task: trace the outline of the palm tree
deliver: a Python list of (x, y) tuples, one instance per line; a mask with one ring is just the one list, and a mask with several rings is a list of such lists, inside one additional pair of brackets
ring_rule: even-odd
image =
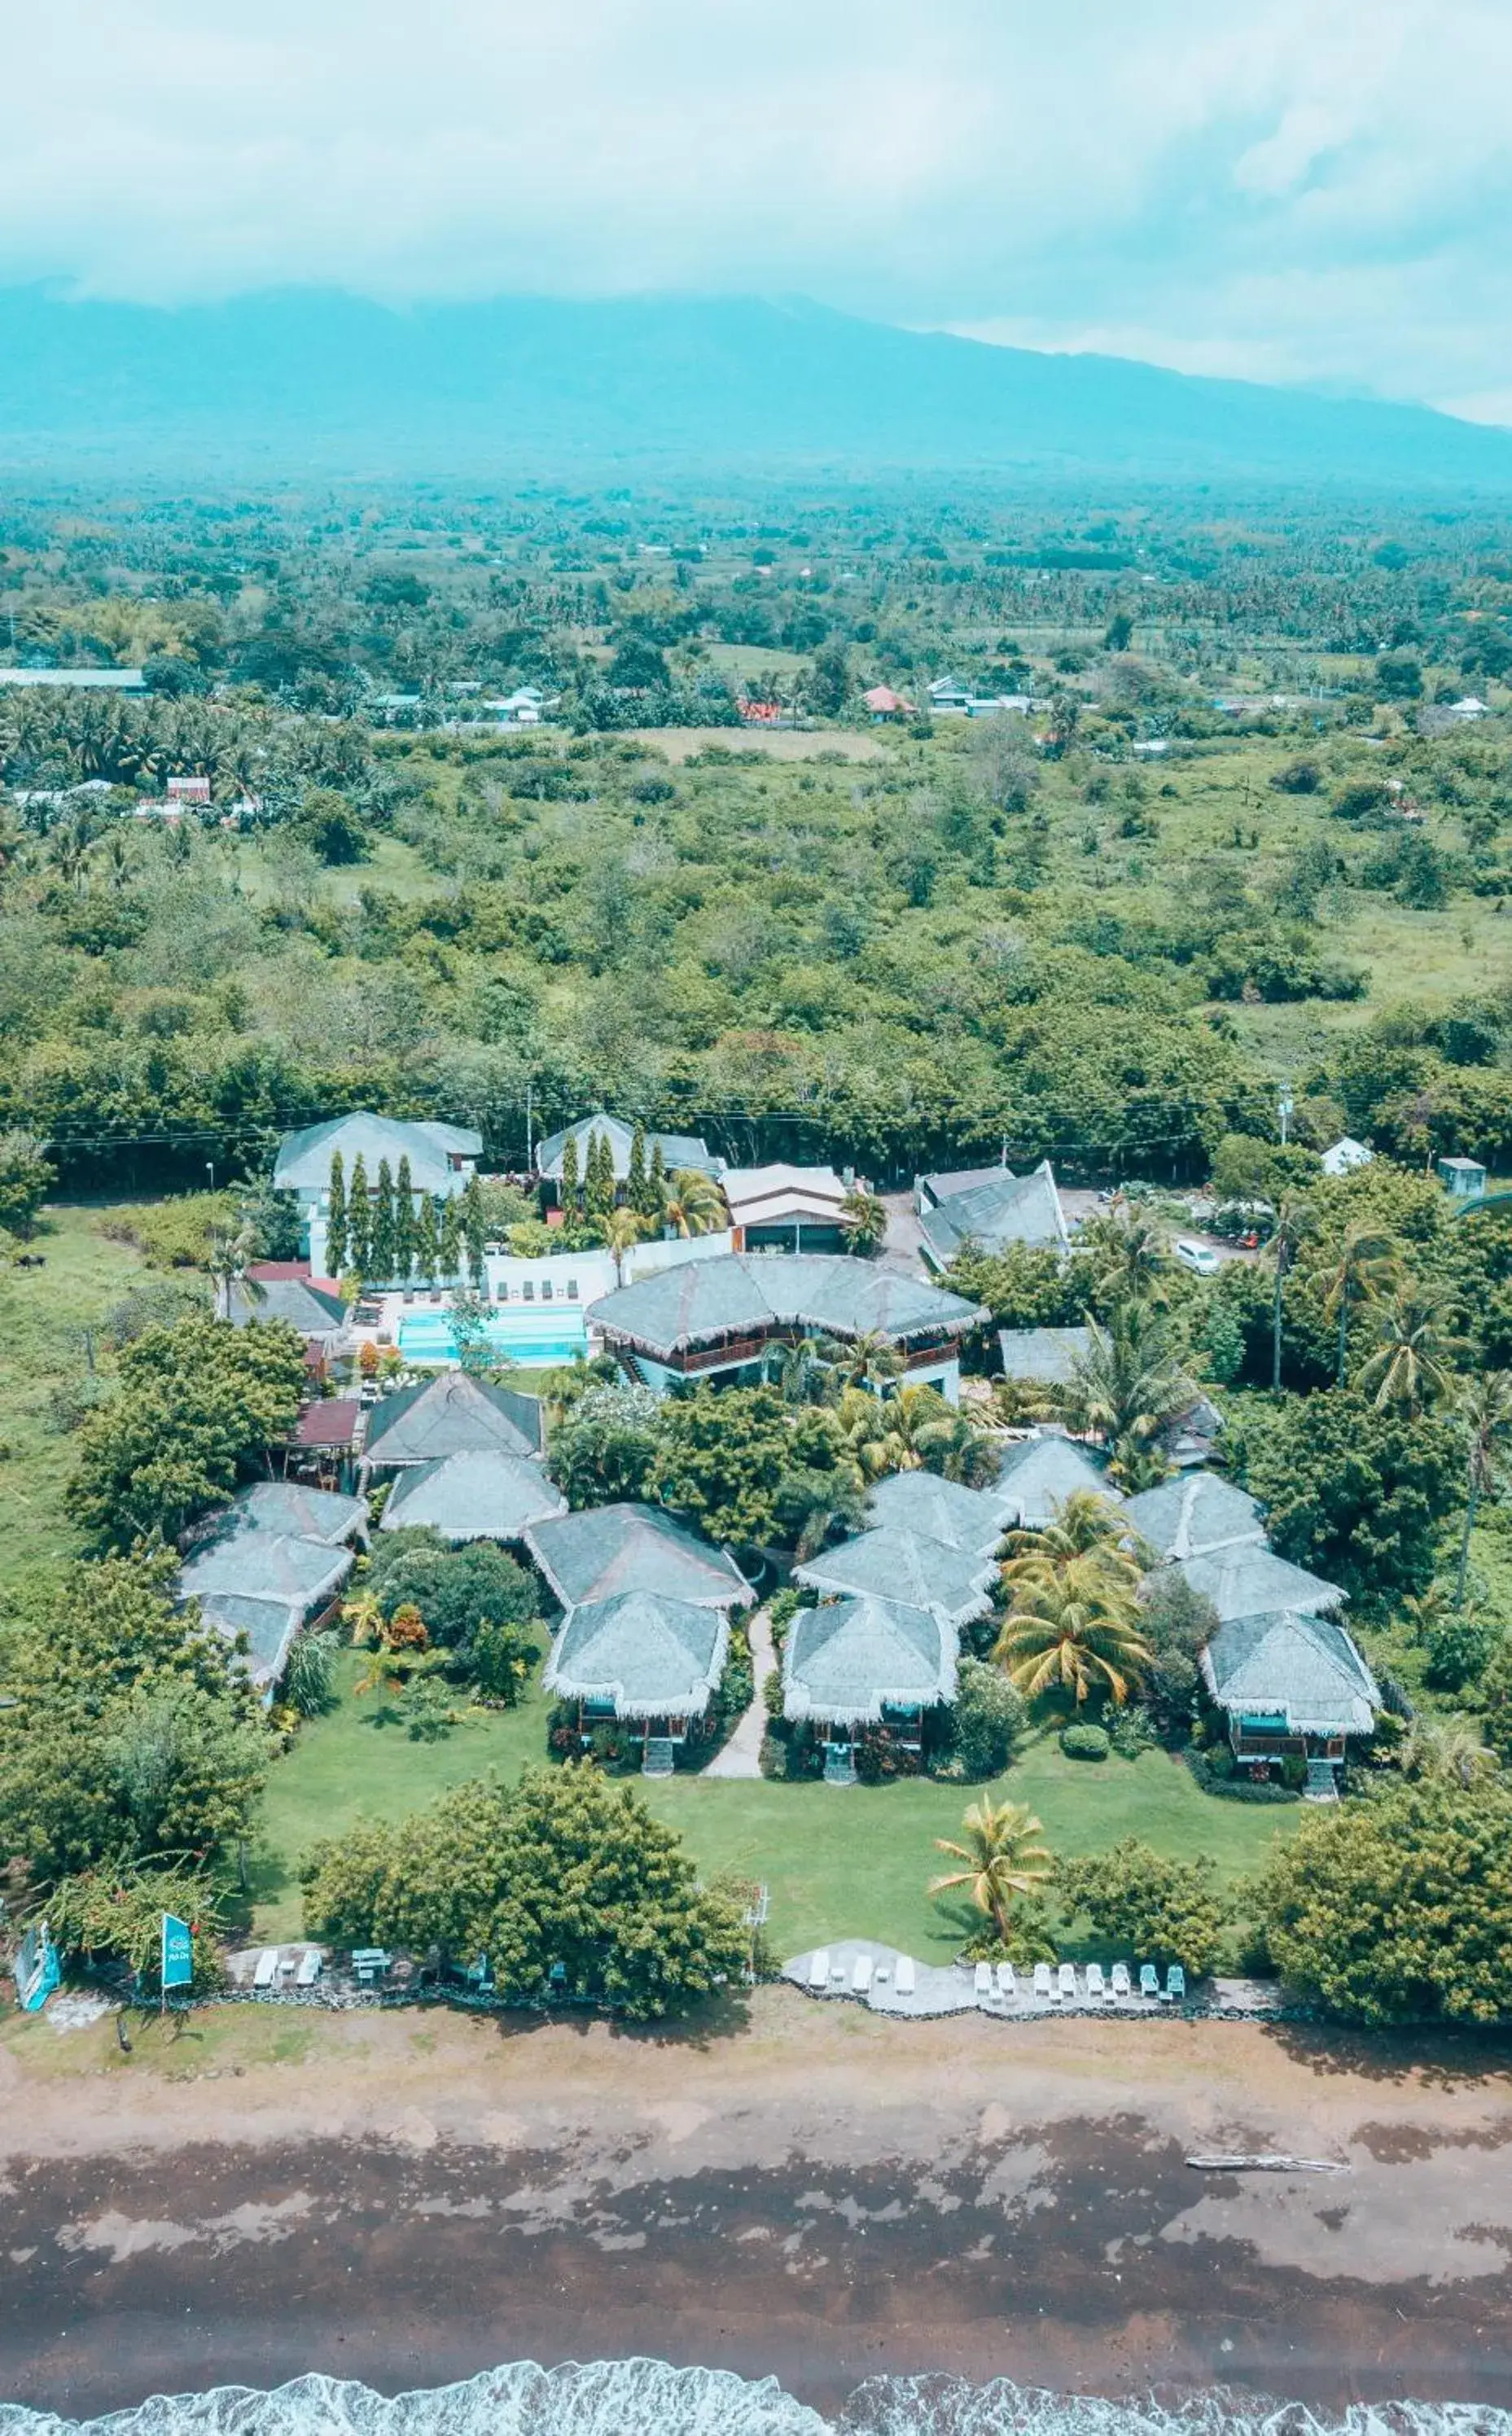
[(236, 1286), (254, 1303), (267, 1299), (263, 1284), (246, 1276), (247, 1269), (256, 1251), (255, 1229), (245, 1225), (235, 1229), (220, 1226), (212, 1227), (204, 1265), (215, 1290), (216, 1316), (230, 1320), (232, 1287)]
[(1484, 1741), (1479, 1722), (1464, 1716), (1431, 1717), (1420, 1714), (1414, 1717), (1399, 1749), (1399, 1765), (1404, 1776), (1454, 1784), (1466, 1790), (1498, 1768), (1497, 1755)]
[(888, 1220), (886, 1208), (881, 1199), (859, 1187), (852, 1187), (845, 1195), (840, 1210), (841, 1223), (845, 1231), (848, 1247), (858, 1255), (868, 1257), (878, 1251), (886, 1238)]
[(862, 1387), (845, 1387), (836, 1409), (836, 1421), (843, 1453), (862, 1479), (874, 1480), (899, 1470), (918, 1468), (919, 1458), (899, 1422), (900, 1398), (884, 1399)]
[(669, 1182), (663, 1203), (663, 1221), (683, 1238), (694, 1238), (721, 1228), (728, 1223), (726, 1208), (719, 1187), (712, 1177), (701, 1170), (686, 1169), (675, 1171)]
[(1175, 1353), (1167, 1315), (1147, 1303), (1133, 1301), (1118, 1306), (1105, 1329), (1087, 1314), (1088, 1345), (1074, 1360), (1065, 1401), (1067, 1410), (1076, 1426), (1092, 1432), (1118, 1451), (1115, 1470), (1121, 1477), (1138, 1456), (1150, 1457), (1161, 1429), (1193, 1403), (1199, 1391)]
[(1027, 1805), (1007, 1801), (996, 1805), (986, 1796), (967, 1808), (963, 1818), (964, 1842), (935, 1838), (937, 1850), (965, 1866), (930, 1880), (928, 1890), (932, 1898), (965, 1886), (978, 1910), (991, 1919), (999, 1940), (1006, 1941), (1010, 1927), (1010, 1906), (1014, 1896), (1028, 1896), (1051, 1874), (1052, 1855), (1041, 1841), (1043, 1826)]
[(805, 1562), (835, 1540), (858, 1535), (867, 1527), (865, 1488), (857, 1472), (846, 1465), (826, 1471), (806, 1470), (791, 1474), (778, 1487), (777, 1505), (798, 1561)]
[(1140, 1569), (1129, 1550), (1130, 1530), (1116, 1507), (1094, 1491), (1079, 1488), (1055, 1505), (1053, 1522), (1038, 1529), (1017, 1529), (1008, 1533), (1006, 1544), (1012, 1553), (1003, 1570), (1005, 1578), (1017, 1578), (1015, 1569), (1027, 1560), (1048, 1560), (1057, 1565), (1085, 1555), (1099, 1554), (1128, 1567), (1136, 1579)]
[(1094, 1255), (1098, 1262), (1100, 1289), (1104, 1299), (1114, 1303), (1162, 1298), (1163, 1281), (1170, 1263), (1165, 1231), (1156, 1217), (1120, 1199), (1100, 1224), (1093, 1225)]
[(1316, 1274), (1323, 1296), (1322, 1307), (1325, 1318), (1338, 1323), (1336, 1387), (1341, 1390), (1346, 1385), (1348, 1321), (1353, 1307), (1376, 1300), (1393, 1274), (1396, 1263), (1391, 1237), (1361, 1221), (1351, 1221), (1335, 1251), (1329, 1256)]
[(1072, 1691), (1079, 1707), (1094, 1689), (1106, 1691), (1120, 1706), (1153, 1652), (1139, 1633), (1137, 1590), (1130, 1567), (1094, 1552), (1058, 1563), (1048, 1559), (1027, 1559), (1025, 1572), (1012, 1583), (1013, 1602), (992, 1653), (1019, 1690), (1032, 1699), (1057, 1686)]
[[(927, 1417), (913, 1434), (913, 1442), (924, 1466), (945, 1479), (968, 1488), (983, 1488), (998, 1477), (999, 1454), (989, 1438), (974, 1427), (965, 1414), (948, 1406), (944, 1413)], [(906, 1388), (894, 1401), (901, 1404), (908, 1397), (930, 1391)]]
[(621, 1205), (598, 1221), (599, 1230), (606, 1247), (614, 1258), (617, 1287), (624, 1284), (624, 1260), (629, 1251), (645, 1239), (645, 1222), (632, 1207)]
[[(794, 1405), (819, 1405), (832, 1401), (837, 1388), (833, 1371), (820, 1346), (808, 1338), (803, 1338), (790, 1348), (773, 1347), (768, 1358), (775, 1367), (777, 1382), (786, 1402)], [(771, 1377), (771, 1369), (764, 1366), (763, 1377)]]
[(845, 1383), (860, 1387), (878, 1387), (901, 1377), (905, 1367), (904, 1357), (895, 1343), (883, 1331), (871, 1330), (843, 1343), (825, 1340), (822, 1350)]
[(1512, 1445), (1512, 1372), (1498, 1369), (1470, 1379), (1462, 1385), (1457, 1407), (1468, 1439), (1468, 1490), (1467, 1506), (1456, 1575), (1454, 1607), (1461, 1610), (1465, 1600), (1470, 1541), (1480, 1499), (1495, 1492), (1501, 1457)]
[(1272, 1392), (1278, 1392), (1280, 1385), (1284, 1279), (1298, 1250), (1313, 1229), (1314, 1219), (1311, 1205), (1294, 1195), (1282, 1195), (1277, 1206), (1269, 1247), (1275, 1259), (1276, 1269), (1273, 1309)]
[(1451, 1392), (1453, 1381), (1452, 1360), (1462, 1344), (1452, 1331), (1449, 1316), (1451, 1296), (1447, 1289), (1409, 1285), (1380, 1310), (1376, 1317), (1377, 1346), (1359, 1372), (1361, 1389), (1375, 1387), (1374, 1404), (1379, 1411), (1399, 1406), (1410, 1419)]

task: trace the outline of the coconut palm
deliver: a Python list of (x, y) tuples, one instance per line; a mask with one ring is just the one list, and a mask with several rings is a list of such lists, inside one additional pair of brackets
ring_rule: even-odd
[(1400, 1747), (1399, 1762), (1402, 1773), (1409, 1778), (1451, 1784), (1467, 1790), (1499, 1767), (1497, 1754), (1485, 1744), (1478, 1722), (1464, 1716), (1435, 1717), (1416, 1715)]
[(629, 1251), (645, 1239), (646, 1223), (632, 1207), (620, 1205), (598, 1221), (600, 1235), (614, 1260), (617, 1286), (624, 1285), (624, 1260)]
[(1451, 1321), (1451, 1296), (1447, 1289), (1409, 1285), (1375, 1314), (1377, 1346), (1361, 1368), (1358, 1384), (1366, 1391), (1373, 1387), (1376, 1409), (1399, 1408), (1410, 1419), (1451, 1392), (1453, 1382), (1453, 1357), (1463, 1348)]
[(1027, 1560), (1037, 1559), (1058, 1564), (1096, 1552), (1128, 1568), (1136, 1579), (1140, 1570), (1129, 1548), (1130, 1529), (1115, 1505), (1092, 1490), (1078, 1489), (1055, 1505), (1053, 1521), (1044, 1527), (1017, 1529), (1008, 1533), (1006, 1544), (1012, 1554), (1004, 1567), (1004, 1579), (1017, 1577), (1013, 1570)]
[(1377, 1300), (1391, 1280), (1396, 1267), (1393, 1242), (1387, 1234), (1360, 1221), (1352, 1221), (1338, 1244), (1315, 1272), (1321, 1291), (1324, 1318), (1337, 1324), (1336, 1386), (1341, 1390), (1346, 1385), (1348, 1324), (1353, 1309)]
[(840, 1212), (841, 1223), (845, 1231), (848, 1247), (860, 1256), (870, 1257), (878, 1251), (886, 1238), (888, 1220), (886, 1207), (878, 1197), (859, 1187), (854, 1187), (845, 1193)]
[(263, 1285), (247, 1275), (249, 1264), (255, 1257), (257, 1244), (256, 1230), (247, 1224), (237, 1228), (216, 1226), (211, 1232), (204, 1265), (215, 1290), (216, 1316), (228, 1320), (231, 1315), (231, 1294), (235, 1285), (254, 1303), (267, 1299)]
[(1282, 1195), (1277, 1205), (1269, 1246), (1275, 1264), (1272, 1325), (1272, 1389), (1278, 1392), (1280, 1385), (1284, 1287), (1285, 1279), (1302, 1244), (1310, 1238), (1316, 1221), (1311, 1205), (1296, 1195)]
[(824, 1340), (822, 1350), (844, 1383), (859, 1387), (878, 1387), (900, 1378), (905, 1368), (904, 1357), (895, 1343), (882, 1331), (869, 1331), (844, 1341)]
[(829, 1544), (863, 1532), (867, 1526), (865, 1486), (857, 1472), (846, 1465), (824, 1471), (807, 1470), (791, 1474), (777, 1488), (777, 1505), (782, 1522), (799, 1562), (806, 1562)]
[(1091, 1432), (1116, 1450), (1115, 1470), (1121, 1478), (1141, 1452), (1148, 1460), (1164, 1426), (1191, 1406), (1199, 1391), (1175, 1352), (1168, 1315), (1147, 1303), (1133, 1301), (1116, 1308), (1105, 1329), (1087, 1314), (1088, 1344), (1074, 1359), (1064, 1405), (1074, 1425)]
[(771, 1366), (764, 1368), (763, 1377), (771, 1377), (773, 1366), (785, 1401), (792, 1405), (819, 1405), (832, 1401), (838, 1392), (838, 1383), (821, 1347), (812, 1339), (803, 1338), (788, 1348), (773, 1348), (769, 1356)]
[(1050, 1850), (1040, 1841), (1043, 1826), (1027, 1805), (1007, 1801), (996, 1805), (985, 1796), (966, 1809), (962, 1822), (964, 1841), (935, 1838), (938, 1851), (964, 1866), (930, 1880), (928, 1891), (934, 1898), (959, 1888), (966, 1888), (977, 1909), (991, 1919), (999, 1940), (1006, 1941), (1010, 1929), (1010, 1908), (1014, 1897), (1030, 1895), (1049, 1878), (1053, 1865)]
[(907, 1436), (906, 1416), (900, 1416), (901, 1398), (884, 1399), (864, 1388), (845, 1387), (836, 1409), (836, 1423), (844, 1456), (863, 1480), (874, 1480), (901, 1470), (919, 1468), (920, 1457)]
[(1082, 1244), (1091, 1250), (1096, 1265), (1101, 1297), (1111, 1303), (1163, 1298), (1164, 1280), (1170, 1265), (1166, 1231), (1153, 1215), (1119, 1199), (1104, 1216), (1083, 1229)]
[[(912, 1441), (925, 1467), (949, 1481), (970, 1488), (983, 1488), (998, 1478), (999, 1454), (989, 1438), (974, 1427), (966, 1414), (947, 1406), (944, 1412), (926, 1417), (913, 1434)], [(924, 1389), (904, 1389), (895, 1401), (900, 1403), (911, 1397), (931, 1392)]]
[(1458, 1413), (1467, 1434), (1468, 1470), (1467, 1506), (1456, 1575), (1454, 1608), (1461, 1609), (1465, 1600), (1470, 1541), (1480, 1500), (1495, 1492), (1502, 1457), (1512, 1448), (1512, 1372), (1498, 1369), (1466, 1381), (1459, 1393)]
[(663, 1222), (683, 1238), (695, 1238), (723, 1227), (729, 1221), (722, 1194), (714, 1179), (702, 1170), (685, 1169), (674, 1172), (666, 1188), (662, 1210)]
[(1020, 1692), (1032, 1699), (1056, 1687), (1070, 1690), (1081, 1706), (1094, 1690), (1106, 1691), (1120, 1706), (1153, 1654), (1139, 1631), (1137, 1589), (1131, 1568), (1098, 1551), (1057, 1563), (1050, 1559), (1028, 1559), (1025, 1572), (1012, 1583), (1012, 1604), (992, 1653)]

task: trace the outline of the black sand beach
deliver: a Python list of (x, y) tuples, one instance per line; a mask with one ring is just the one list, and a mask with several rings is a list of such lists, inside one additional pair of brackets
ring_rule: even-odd
[[(773, 1991), (746, 2034), (702, 2046), (554, 2027), (510, 2036), (478, 2022), (369, 2016), (316, 2023), (299, 2062), (246, 2061), (177, 2080), (141, 2057), (117, 2070), (103, 2046), (66, 2073), (31, 2029), (1, 2049), (0, 2395), (78, 2416), (216, 2383), (267, 2387), (317, 2368), (390, 2391), (443, 2384), (515, 2357), (553, 2361), (639, 2354), (768, 2375), (825, 2410), (877, 2373), (941, 2371), (1096, 2393), (1222, 2384), (1328, 2405), (1396, 2396), (1512, 2404), (1512, 2089), (1503, 2057), (1474, 2046), (1414, 2056), (1227, 2026), (1068, 2024), (1013, 2032), (973, 2019), (901, 2029)], [(1337, 2177), (1198, 2175), (1184, 2160), (1197, 2147), (1285, 2148), (1347, 2163)]]

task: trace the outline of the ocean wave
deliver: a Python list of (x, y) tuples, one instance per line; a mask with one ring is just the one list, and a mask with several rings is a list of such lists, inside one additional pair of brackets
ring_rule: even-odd
[(514, 2362), (453, 2385), (386, 2397), (358, 2383), (311, 2374), (268, 2392), (225, 2386), (199, 2394), (153, 2397), (132, 2409), (82, 2422), (0, 2403), (0, 2436), (1512, 2436), (1512, 2411), (1473, 2404), (1381, 2403), (1328, 2414), (1225, 2389), (1121, 2399), (1069, 2396), (996, 2380), (982, 2387), (947, 2376), (869, 2378), (831, 2421), (791, 2395), (773, 2378), (752, 2382), (726, 2372), (641, 2358), (546, 2368)]

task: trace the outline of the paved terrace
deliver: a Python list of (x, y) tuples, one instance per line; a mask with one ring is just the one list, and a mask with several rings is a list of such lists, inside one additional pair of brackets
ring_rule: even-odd
[[(1183, 2013), (1251, 2018), (1276, 2016), (1284, 2010), (1280, 1991), (1270, 1983), (1223, 1978), (1201, 1982), (1178, 2006), (1138, 1996), (1086, 1998), (1085, 1967), (1077, 1966), (1074, 1998), (1034, 1997), (1030, 1969), (1017, 1971), (1017, 1994), (1010, 1998), (976, 1992), (974, 1965), (956, 1963), (942, 1967), (914, 1960), (912, 1992), (899, 1993), (896, 1966), (908, 1958), (896, 1949), (866, 1940), (842, 1939), (792, 1958), (781, 1966), (781, 1976), (815, 1998), (837, 1997), (866, 2004), (874, 2012), (904, 2018), (928, 2019), (975, 2010), (1001, 2019), (1033, 2019), (1059, 2013), (1115, 2013), (1133, 2018)], [(816, 1985), (815, 1962), (826, 1962), (822, 1985)], [(1131, 1975), (1138, 1984), (1138, 1970), (1131, 1964)]]

